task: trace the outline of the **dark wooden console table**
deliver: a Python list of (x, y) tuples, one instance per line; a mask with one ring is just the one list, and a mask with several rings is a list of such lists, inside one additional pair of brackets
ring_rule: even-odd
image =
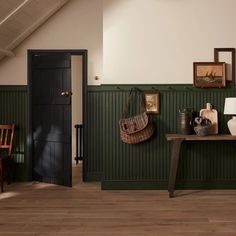
[(216, 135), (201, 136), (193, 135), (170, 134), (169, 134), (165, 134), (168, 141), (172, 141), (171, 160), (170, 168), (169, 181), (168, 189), (169, 193), (169, 197), (174, 197), (176, 178), (178, 166), (179, 156), (181, 145), (183, 141), (229, 141), (236, 140), (236, 136), (222, 134)]

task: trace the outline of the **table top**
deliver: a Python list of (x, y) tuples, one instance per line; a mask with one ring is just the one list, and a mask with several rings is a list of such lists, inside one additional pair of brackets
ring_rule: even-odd
[(236, 136), (233, 136), (229, 134), (219, 134), (215, 135), (199, 136), (195, 135), (197, 134), (192, 135), (176, 134), (166, 134), (167, 141), (172, 141), (178, 139), (189, 141), (210, 141), (208, 140), (217, 141), (217, 140), (219, 141), (236, 140)]

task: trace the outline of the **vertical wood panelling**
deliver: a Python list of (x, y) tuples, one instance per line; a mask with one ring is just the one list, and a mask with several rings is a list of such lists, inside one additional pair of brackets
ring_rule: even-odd
[[(234, 86), (229, 86), (224, 89), (196, 89), (189, 85), (154, 85), (150, 86), (134, 85), (136, 87), (143, 91), (153, 91), (153, 88), (159, 91), (161, 95), (161, 111), (160, 115), (154, 115), (150, 118), (154, 121), (156, 127), (156, 131), (153, 137), (149, 141), (135, 145), (124, 144), (120, 139), (119, 132), (118, 121), (122, 116), (122, 111), (128, 98), (129, 90), (133, 85), (127, 85), (111, 86), (106, 85), (98, 87), (89, 86), (89, 134), (90, 138), (89, 167), (91, 172), (103, 172), (103, 178), (102, 185), (104, 189), (127, 188), (166, 188), (169, 173), (170, 151), (170, 145), (165, 138), (165, 133), (173, 133), (177, 132), (177, 118), (178, 110), (185, 107), (189, 107), (196, 111), (204, 108), (207, 102), (212, 103), (219, 113), (219, 133), (229, 133), (226, 124), (229, 117), (223, 115), (224, 98), (230, 96), (235, 96), (235, 90)], [(178, 179), (182, 184), (183, 188), (189, 186), (194, 181), (204, 185), (208, 180), (208, 187), (217, 186), (218, 181), (236, 180), (236, 160), (235, 156), (236, 152), (235, 145), (230, 142), (195, 142), (193, 143), (184, 143), (181, 152), (181, 159), (178, 174)], [(143, 185), (137, 186), (140, 182)], [(150, 186), (150, 182), (155, 183)]]
[(90, 181), (97, 180), (101, 180), (102, 172), (102, 157), (103, 147), (102, 138), (105, 134), (103, 131), (104, 123), (105, 121), (105, 117), (103, 113), (105, 109), (104, 99), (105, 94), (99, 92), (97, 93), (89, 93), (88, 100), (88, 135), (88, 159), (87, 164), (88, 162), (87, 172), (88, 170), (87, 176), (87, 180)]
[(15, 165), (14, 166), (14, 179), (18, 181), (26, 180), (26, 169), (27, 165), (26, 160), (26, 143), (27, 121), (27, 86), (0, 86), (0, 123), (4, 124), (9, 123), (14, 123), (16, 126), (14, 141), (13, 149), (14, 161)]

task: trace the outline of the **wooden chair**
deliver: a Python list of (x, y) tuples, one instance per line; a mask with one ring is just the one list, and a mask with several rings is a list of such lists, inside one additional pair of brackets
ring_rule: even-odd
[(6, 177), (5, 173), (5, 169), (7, 170), (8, 182), (9, 184), (10, 180), (10, 173), (12, 170), (10, 160), (11, 162), (12, 156), (12, 147), (14, 132), (15, 126), (14, 124), (11, 124), (7, 125), (0, 125), (0, 176), (1, 188), (1, 192), (3, 192), (3, 187), (4, 181)]

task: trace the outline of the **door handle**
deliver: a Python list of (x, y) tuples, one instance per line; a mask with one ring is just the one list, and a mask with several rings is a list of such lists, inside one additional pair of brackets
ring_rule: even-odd
[(68, 97), (69, 96), (69, 92), (67, 91), (62, 91), (61, 93), (61, 97), (62, 96)]

